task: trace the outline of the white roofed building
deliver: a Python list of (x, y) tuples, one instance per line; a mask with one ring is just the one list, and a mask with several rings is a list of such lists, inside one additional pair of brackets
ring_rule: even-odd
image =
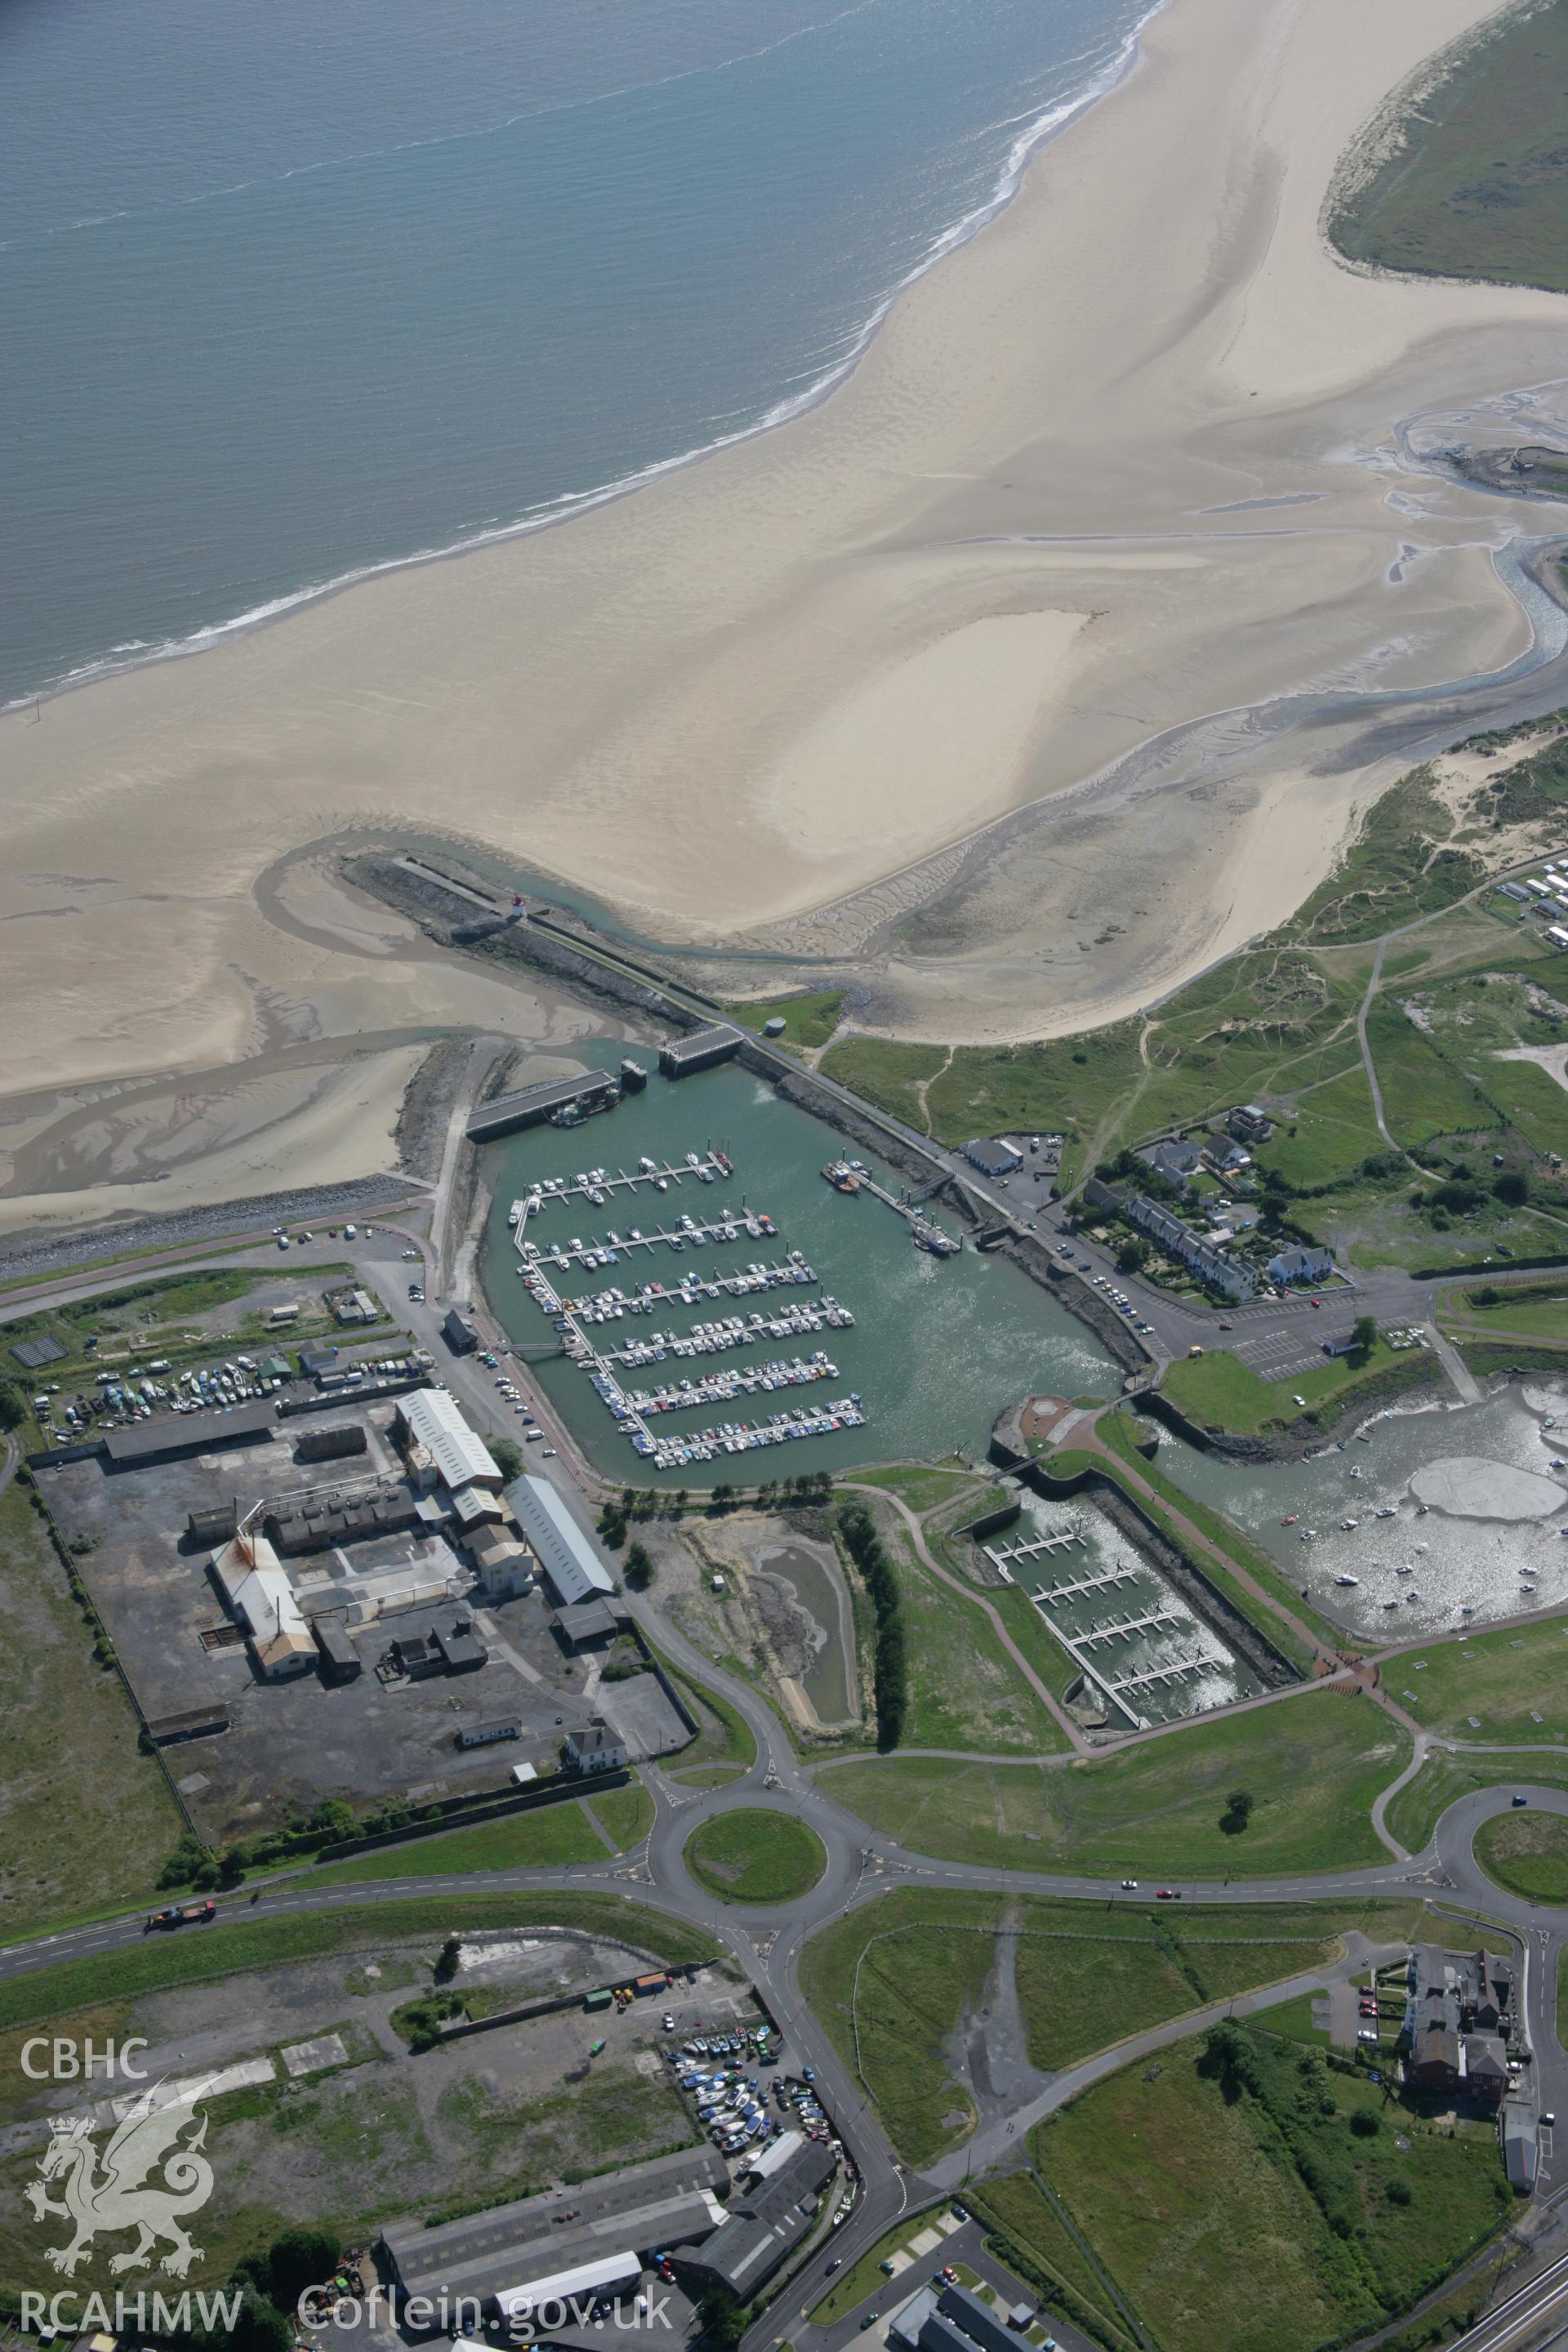
[(399, 1433), (408, 1463), (411, 1481), (422, 1492), (439, 1483), (454, 1492), (469, 1486), (500, 1486), (503, 1475), (482, 1439), (475, 1433), (448, 1391), (423, 1388), (399, 1400), (396, 1411)]
[(285, 1573), (279, 1570), (258, 1570), (241, 1587), (237, 1596), (237, 1609), (247, 1629), (250, 1651), (258, 1672), (267, 1679), (279, 1679), (315, 1668), (317, 1651)]
[(526, 1541), (535, 1554), (558, 1608), (612, 1593), (616, 1580), (558, 1492), (547, 1480), (523, 1475), (508, 1488), (506, 1496)]

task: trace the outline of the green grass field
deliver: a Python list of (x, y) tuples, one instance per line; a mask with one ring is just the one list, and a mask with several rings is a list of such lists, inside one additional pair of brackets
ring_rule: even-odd
[[(1163, 1383), (1163, 1392), (1194, 1421), (1243, 1436), (1289, 1426), (1311, 1414), (1321, 1420), (1351, 1406), (1358, 1388), (1397, 1367), (1411, 1366), (1414, 1379), (1423, 1360), (1415, 1349), (1397, 1352), (1382, 1339), (1366, 1354), (1323, 1360), (1310, 1370), (1280, 1381), (1265, 1381), (1226, 1349), (1211, 1349), (1199, 1359), (1180, 1359), (1172, 1364)], [(1325, 1307), (1325, 1329), (1342, 1332), (1353, 1302)], [(1294, 1404), (1298, 1394), (1305, 1400), (1304, 1407)]]
[[(1379, 1861), (1384, 1853), (1367, 1819), (1372, 1801), (1408, 1761), (1409, 1739), (1366, 1699), (1322, 1690), (1183, 1728), (1110, 1758), (1055, 1768), (895, 1757), (825, 1768), (820, 1783), (836, 1800), (918, 1852), (1031, 1870), (1062, 1867), (1109, 1876), (1260, 1875), (1287, 1871), (1305, 1873)], [(1253, 1797), (1254, 1810), (1246, 1832), (1228, 1837), (1217, 1826), (1229, 1792), (1242, 1787)]]
[[(1260, 1170), (1276, 1170), (1293, 1186), (1305, 1189), (1340, 1181), (1359, 1170), (1367, 1156), (1382, 1148), (1364, 1071), (1358, 1055), (1337, 1075), (1316, 1085), (1310, 1092), (1299, 1096), (1295, 1115), (1254, 1156)], [(1353, 1037), (1346, 1045), (1353, 1051)]]
[(910, 1464), (897, 1464), (866, 1469), (857, 1468), (844, 1483), (855, 1486), (872, 1486), (897, 1496), (920, 1516), (930, 1512), (970, 1490), (976, 1494), (976, 1516), (984, 1508), (988, 1482), (984, 1475), (965, 1468)]
[(952, 2050), (984, 2000), (997, 1954), (1010, 1958), (1032, 2066), (1057, 2073), (1122, 2038), (1252, 1989), (1299, 1975), (1335, 1957), (1342, 1932), (1354, 1927), (1381, 1941), (1397, 1942), (1422, 1931), (1419, 1906), (1321, 1904), (1166, 1913), (1136, 1906), (1014, 1900), (1005, 1896), (900, 1889), (834, 1922), (807, 1944), (801, 1961), (801, 1988), (849, 2068), (869, 2090), (889, 2137), (905, 2161), (924, 2165), (967, 2137), (975, 2118), (971, 2096), (952, 2073)]
[(1476, 1837), (1474, 1852), (1489, 1876), (1508, 1890), (1531, 1902), (1561, 1906), (1568, 1901), (1568, 1823), (1559, 1815), (1528, 1811), (1500, 1815), (1485, 1823)]
[(909, 1705), (902, 1737), (902, 1746), (1026, 1754), (1062, 1751), (1068, 1744), (1064, 1734), (1006, 1653), (981, 1607), (934, 1577), (910, 1554), (899, 1522), (888, 1527), (885, 1537), (898, 1561), (903, 1602), (909, 1680)]
[[(1365, 2079), (1325, 2069), (1321, 2055), (1243, 2032), (1249, 2080), (1220, 2079), (1207, 2068), (1201, 2041), (1173, 2044), (1156, 2067), (1135, 2064), (1092, 2088), (1035, 2133), (1035, 2160), (1105, 2268), (1167, 2352), (1307, 2352), (1371, 2329), (1406, 2308), (1500, 2225), (1510, 2202), (1493, 2132), (1479, 2125), (1452, 2137)], [(1358, 2112), (1377, 2119), (1369, 2137), (1351, 2129)]]
[(149, 1898), (184, 1825), (156, 1759), (139, 1751), (136, 1718), (116, 1673), (93, 1659), (94, 1634), (75, 1601), (45, 1526), (26, 1490), (14, 1483), (0, 1496), (0, 1612), (7, 1635), (0, 1649), (0, 1919), (7, 1938), (61, 1923), (63, 1918)]
[(844, 1001), (843, 990), (826, 990), (765, 1000), (733, 1001), (722, 1008), (733, 1021), (759, 1034), (768, 1020), (781, 1017), (786, 1025), (779, 1042), (801, 1049), (813, 1049), (825, 1044), (837, 1025)]
[[(1522, 1629), (1505, 1629), (1401, 1652), (1384, 1664), (1384, 1681), (1424, 1728), (1467, 1742), (1568, 1740), (1568, 1619), (1555, 1616)], [(1414, 1703), (1404, 1695), (1407, 1688), (1416, 1693)]]
[(653, 1798), (641, 1781), (636, 1780), (626, 1788), (597, 1793), (585, 1801), (594, 1819), (604, 1829), (617, 1850), (624, 1852), (640, 1844), (653, 1826), (655, 1809)]
[(1470, 1303), (1475, 1294), (1465, 1294), (1466, 1302), (1462, 1309), (1464, 1323), (1479, 1327), (1482, 1332), (1521, 1333), (1547, 1341), (1568, 1343), (1568, 1295), (1542, 1295), (1532, 1290), (1506, 1291), (1496, 1302), (1479, 1307)]
[(374, 1851), (310, 1871), (307, 1883), (312, 1886), (403, 1877), (419, 1877), (603, 1861), (606, 1849), (579, 1801), (566, 1802)]
[(1467, 60), (1407, 117), (1399, 148), (1362, 190), (1336, 208), (1330, 224), (1332, 239), (1350, 258), (1395, 269), (1568, 290), (1568, 189), (1561, 159), (1568, 131), (1568, 12), (1557, 5), (1527, 12), (1478, 44)]
[(821, 1070), (921, 1135), (933, 1132), (917, 1089), (921, 1082), (931, 1079), (942, 1067), (946, 1057), (942, 1047), (911, 1045), (869, 1037), (851, 1036), (834, 1045), (821, 1059)]
[(1002, 2235), (1001, 2258), (1027, 2275), (1032, 2268), (1054, 2289), (1053, 2301), (1066, 2301), (1069, 2317), (1091, 2325), (1094, 2341), (1114, 2352), (1131, 2352), (1134, 2339), (1117, 2315), (1120, 2308), (1114, 2288), (1047, 2196), (1037, 2174), (1027, 2171), (990, 2178), (965, 2189), (965, 2202)]
[(816, 1833), (791, 1814), (761, 1807), (741, 1809), (714, 1816), (698, 1827), (683, 1850), (687, 1867), (701, 1884), (728, 1901), (761, 1906), (792, 1901), (816, 1885), (826, 1866), (826, 1853)]
[(8, 1979), (0, 1987), (0, 2030), (181, 1984), (212, 1980), (256, 1968), (378, 1946), (408, 1937), (427, 1935), (437, 1944), (465, 1929), (553, 1925), (627, 1940), (676, 1967), (719, 1958), (712, 1940), (689, 1924), (626, 1899), (605, 1894), (536, 1894), (411, 1897), (327, 1912), (296, 1913), (272, 1917), (226, 1903), (213, 1926), (148, 1937), (137, 1942)]

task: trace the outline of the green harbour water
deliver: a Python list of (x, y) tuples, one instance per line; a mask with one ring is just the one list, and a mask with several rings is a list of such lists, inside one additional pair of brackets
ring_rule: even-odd
[[(935, 1459), (956, 1450), (982, 1461), (995, 1414), (1027, 1391), (1110, 1396), (1121, 1383), (1117, 1369), (1089, 1333), (1013, 1264), (970, 1249), (942, 1262), (913, 1246), (905, 1220), (868, 1194), (843, 1196), (824, 1181), (820, 1169), (845, 1149), (840, 1136), (733, 1065), (671, 1083), (655, 1073), (646, 1092), (571, 1130), (538, 1126), (486, 1149), (483, 1176), (494, 1190), (480, 1255), (481, 1284), (498, 1318), (596, 1466), (639, 1485), (657, 1478), (618, 1431), (584, 1370), (559, 1356), (541, 1356), (556, 1336), (520, 1279), (507, 1208), (536, 1180), (597, 1167), (635, 1171), (642, 1155), (680, 1165), (688, 1150), (716, 1143), (734, 1160), (735, 1176), (707, 1187), (691, 1179), (667, 1195), (613, 1193), (600, 1210), (581, 1199), (548, 1207), (531, 1223), (534, 1240), (590, 1238), (746, 1203), (777, 1222), (777, 1239), (717, 1244), (679, 1256), (662, 1246), (579, 1275), (574, 1291), (676, 1282), (695, 1263), (720, 1276), (799, 1247), (818, 1277), (814, 1286), (689, 1306), (661, 1300), (658, 1313), (595, 1328), (608, 1347), (658, 1329), (683, 1334), (696, 1323), (831, 1294), (856, 1314), (856, 1326), (656, 1368), (658, 1377), (826, 1351), (840, 1375), (813, 1386), (660, 1416), (661, 1429), (697, 1430), (728, 1420), (762, 1421), (773, 1411), (860, 1393), (865, 1426), (657, 1475), (666, 1487), (755, 1480), (893, 1459)], [(895, 1192), (903, 1181), (867, 1151), (856, 1154)], [(617, 1061), (626, 1048), (606, 1043), (580, 1049), (593, 1061)], [(657, 1377), (653, 1367), (626, 1378), (633, 1384)]]

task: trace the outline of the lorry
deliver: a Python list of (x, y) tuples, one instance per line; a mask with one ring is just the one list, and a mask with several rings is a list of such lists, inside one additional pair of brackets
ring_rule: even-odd
[(201, 1924), (212, 1921), (216, 1916), (216, 1903), (209, 1898), (205, 1901), (167, 1907), (149, 1915), (144, 1924), (143, 1932), (174, 1929), (187, 1924)]

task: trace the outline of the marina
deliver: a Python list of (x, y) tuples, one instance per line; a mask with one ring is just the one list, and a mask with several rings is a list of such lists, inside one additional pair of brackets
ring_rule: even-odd
[[(610, 1475), (625, 1476), (633, 1458), (693, 1487), (734, 1475), (734, 1449), (786, 1447), (789, 1474), (966, 1448), (982, 1459), (994, 1414), (1017, 1390), (1019, 1362), (1048, 1362), (1066, 1394), (1108, 1394), (1117, 1373), (1093, 1337), (1013, 1264), (968, 1249), (937, 1255), (910, 1244), (910, 1221), (825, 1184), (821, 1172), (836, 1138), (757, 1076), (732, 1062), (629, 1091), (587, 1131), (540, 1124), (486, 1147), (483, 1173), (492, 1198), (479, 1269), (494, 1313), (590, 1459)], [(821, 1349), (839, 1369), (839, 1378), (747, 1393), (705, 1409), (616, 1415), (593, 1381), (595, 1370), (625, 1395), (733, 1368), (773, 1378)], [(628, 1052), (622, 1039), (578, 1045), (618, 1070)], [(901, 1180), (863, 1153), (870, 1181), (893, 1196)]]
[[(604, 1169), (578, 1172), (572, 1184), (545, 1181), (512, 1204), (508, 1218), (524, 1284), (563, 1339), (567, 1358), (588, 1375), (593, 1390), (637, 1453), (658, 1470), (676, 1468), (864, 1424), (860, 1396), (853, 1393), (819, 1411), (778, 1412), (763, 1423), (730, 1422), (682, 1437), (654, 1433), (647, 1424), (657, 1418), (840, 1379), (839, 1369), (820, 1348), (809, 1357), (726, 1366), (695, 1380), (687, 1374), (653, 1387), (624, 1387), (616, 1370), (743, 1348), (824, 1327), (853, 1328), (854, 1316), (832, 1298), (779, 1316), (736, 1317), (679, 1335), (661, 1332), (604, 1352), (588, 1335), (593, 1327), (652, 1311), (672, 1295), (651, 1282), (629, 1297), (618, 1285), (587, 1300), (568, 1301), (554, 1287), (550, 1276), (564, 1268), (617, 1264), (621, 1252), (666, 1244), (677, 1253), (712, 1242), (776, 1234), (772, 1217), (744, 1209), (704, 1223), (683, 1212), (679, 1225), (645, 1236), (637, 1227), (589, 1243), (577, 1237), (542, 1248), (529, 1236), (530, 1223), (544, 1204), (581, 1197), (601, 1205), (609, 1188), (653, 1184), (662, 1191), (687, 1173), (705, 1183), (734, 1173), (727, 1155), (689, 1151), (683, 1169), (646, 1157), (637, 1173), (610, 1177)], [(797, 1249), (773, 1268), (754, 1261), (739, 1279), (752, 1284), (813, 1284), (815, 1273)]]
[(1025, 1534), (1014, 1545), (983, 1548), (1005, 1575), (1010, 1575), (1007, 1559), (1036, 1559), (1070, 1549), (1084, 1555), (1082, 1570), (1053, 1585), (1036, 1583), (1028, 1595), (1041, 1621), (1082, 1677), (1081, 1694), (1069, 1701), (1089, 1723), (1115, 1729), (1143, 1729), (1252, 1696), (1263, 1687), (1248, 1665), (1230, 1651), (1154, 1565), (1130, 1550), (1127, 1538), (1099, 1513), (1027, 1495), (1023, 1499)]

